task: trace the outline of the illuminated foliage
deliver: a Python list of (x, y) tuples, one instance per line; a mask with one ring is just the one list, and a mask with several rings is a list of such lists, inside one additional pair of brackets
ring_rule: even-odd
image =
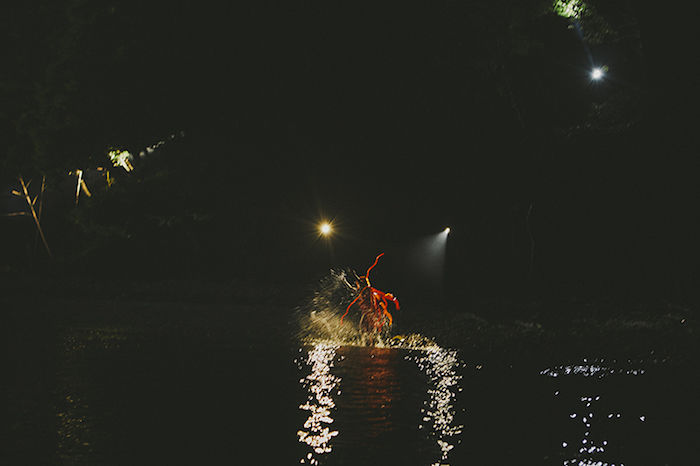
[(585, 4), (580, 0), (555, 0), (553, 7), (554, 12), (560, 16), (567, 18), (571, 18), (578, 19), (581, 15), (585, 9)]
[(133, 158), (131, 154), (127, 151), (117, 150), (112, 150), (107, 153), (110, 159), (115, 167), (121, 166), (128, 172), (132, 171), (133, 167), (130, 162)]

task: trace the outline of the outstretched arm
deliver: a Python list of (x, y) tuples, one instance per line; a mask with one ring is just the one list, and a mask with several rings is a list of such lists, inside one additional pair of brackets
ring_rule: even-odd
[(398, 310), (400, 309), (399, 301), (396, 297), (394, 297), (392, 293), (386, 293), (385, 296), (386, 299), (390, 301), (395, 305), (397, 311)]
[(379, 258), (383, 256), (384, 254), (385, 253), (380, 253), (375, 259), (374, 263), (369, 267), (365, 275), (365, 276), (368, 286), (370, 285), (369, 278), (369, 272), (377, 265)]

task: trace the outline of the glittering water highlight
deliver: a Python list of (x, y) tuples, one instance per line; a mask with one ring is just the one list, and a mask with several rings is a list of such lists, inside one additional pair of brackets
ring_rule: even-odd
[(578, 375), (586, 377), (591, 377), (602, 378), (611, 375), (641, 375), (645, 373), (645, 369), (631, 369), (608, 367), (601, 362), (593, 363), (588, 363), (585, 360), (583, 364), (558, 366), (541, 370), (539, 375), (544, 375), (552, 377), (556, 377), (570, 375)]
[(338, 430), (331, 430), (330, 426), (333, 422), (332, 411), (335, 407), (333, 396), (339, 384), (341, 379), (331, 373), (333, 362), (338, 346), (323, 343), (319, 343), (309, 350), (306, 365), (310, 367), (310, 373), (299, 382), (307, 388), (308, 396), (307, 402), (299, 406), (300, 410), (308, 411), (308, 417), (303, 426), (297, 433), (299, 441), (307, 444), (311, 450), (299, 462), (318, 465), (318, 460), (313, 454), (320, 455), (332, 452), (331, 440), (338, 435)]
[[(343, 356), (338, 356), (341, 345), (324, 341), (317, 342), (309, 348), (304, 361), (298, 361), (300, 369), (308, 371), (299, 381), (307, 393), (307, 400), (298, 407), (309, 414), (302, 427), (297, 433), (298, 441), (307, 445), (308, 449), (299, 463), (316, 465), (327, 462), (322, 460), (334, 451), (334, 440), (344, 438), (343, 429), (333, 427), (336, 418), (345, 419), (363, 423), (369, 438), (383, 435), (400, 427), (381, 424), (392, 416), (393, 397), (402, 391), (399, 380), (389, 375), (398, 370), (402, 359), (413, 362), (424, 376), (427, 386), (422, 408), (417, 404), (414, 417), (408, 416), (401, 429), (413, 430), (416, 436), (425, 442), (419, 447), (434, 458), (429, 464), (436, 465), (447, 464), (450, 453), (458, 442), (464, 426), (456, 422), (455, 400), (457, 392), (461, 391), (459, 384), (462, 378), (457, 369), (464, 366), (456, 350), (446, 349), (419, 335), (409, 335), (391, 340), (390, 346), (372, 347), (353, 345), (344, 345)], [(340, 385), (343, 379), (333, 372), (337, 369), (350, 370), (352, 375), (341, 392)], [(343, 444), (358, 442), (357, 431), (353, 432)], [(398, 360), (378, 351), (395, 353)], [(341, 368), (335, 368), (334, 360), (342, 362)], [(354, 403), (361, 399), (366, 409)], [(370, 371), (365, 375), (359, 375), (358, 370), (363, 372)], [(389, 431), (382, 430), (382, 426), (387, 427)], [(368, 362), (381, 360), (377, 364)], [(349, 410), (346, 414), (343, 406)]]
[[(573, 413), (569, 416), (571, 420), (579, 421), (585, 428), (582, 437), (579, 442), (571, 445), (567, 442), (562, 442), (562, 447), (565, 449), (575, 449), (580, 457), (564, 460), (563, 465), (568, 466), (578, 465), (583, 466), (619, 466), (613, 463), (600, 461), (600, 456), (605, 453), (609, 441), (592, 436), (592, 426), (595, 415), (592, 405), (600, 401), (600, 396), (584, 396), (579, 399), (583, 407), (583, 413)], [(619, 463), (620, 466), (624, 466), (624, 463)], [(621, 417), (618, 413), (617, 418)]]
[(459, 366), (464, 364), (458, 358), (456, 350), (449, 350), (435, 345), (408, 357), (413, 359), (424, 374), (428, 377), (430, 385), (428, 392), (429, 398), (425, 403), (427, 407), (422, 409), (423, 417), (419, 428), (428, 427), (429, 434), (437, 443), (441, 452), (440, 462), (433, 463), (433, 465), (440, 465), (448, 459), (449, 453), (460, 440), (454, 438), (461, 434), (464, 426), (455, 423), (455, 412), (454, 401), (457, 391), (462, 391), (458, 384), (462, 377), (455, 371)]
[[(332, 271), (330, 275), (321, 281), (318, 289), (304, 306), (299, 309), (298, 316), (300, 325), (299, 340), (310, 347), (306, 363), (311, 373), (299, 381), (308, 390), (308, 401), (299, 408), (310, 413), (303, 429), (298, 431), (299, 441), (312, 447), (300, 463), (320, 464), (318, 456), (333, 451), (332, 439), (340, 434), (337, 430), (331, 430), (330, 425), (334, 422), (331, 413), (336, 406), (333, 396), (341, 393), (338, 389), (341, 378), (330, 373), (337, 348), (343, 347), (382, 348), (391, 351), (408, 350), (406, 359), (414, 362), (425, 376), (428, 386), (423, 408), (415, 414), (419, 422), (411, 427), (423, 431), (422, 438), (436, 446), (439, 457), (430, 464), (439, 465), (447, 461), (450, 452), (459, 441), (456, 437), (462, 433), (463, 426), (456, 423), (454, 401), (462, 376), (457, 373), (457, 368), (463, 365), (455, 350), (442, 348), (431, 339), (419, 334), (400, 335), (392, 336), (389, 330), (382, 332), (366, 332), (352, 319), (341, 320), (342, 310), (352, 295), (348, 277), (353, 275), (353, 271)], [(368, 404), (383, 388), (366, 386), (346, 387), (346, 390), (355, 390), (360, 398), (362, 389), (370, 391), (363, 400)], [(376, 416), (383, 417), (392, 396), (387, 395), (386, 403), (378, 405)], [(374, 419), (367, 418), (367, 427), (371, 432)], [(361, 371), (369, 371), (371, 365), (366, 367), (358, 360)], [(367, 374), (371, 381), (379, 374)], [(365, 356), (365, 353), (350, 353), (356, 356)], [(382, 371), (389, 371), (390, 367), (384, 367)], [(368, 356), (373, 359), (376, 354), (372, 353)], [(394, 363), (385, 361), (393, 367)]]
[[(623, 461), (615, 461), (612, 457), (617, 455), (609, 450), (611, 446), (607, 436), (610, 432), (615, 430), (615, 424), (623, 421), (623, 414), (618, 410), (613, 408), (615, 401), (606, 399), (606, 396), (598, 394), (577, 396), (574, 403), (579, 407), (568, 414), (569, 422), (578, 427), (579, 438), (562, 440), (561, 444), (564, 454), (563, 466), (625, 466)], [(540, 375), (556, 378), (561, 377), (583, 377), (597, 379), (602, 379), (612, 376), (619, 377), (644, 375), (645, 370), (640, 368), (622, 368), (605, 365), (603, 360), (590, 362), (586, 360), (581, 364), (558, 366), (540, 371)], [(646, 415), (642, 414), (631, 417), (633, 422), (646, 422)], [(562, 393), (558, 390), (554, 392), (555, 397), (561, 397)], [(594, 387), (604, 382), (595, 382)]]

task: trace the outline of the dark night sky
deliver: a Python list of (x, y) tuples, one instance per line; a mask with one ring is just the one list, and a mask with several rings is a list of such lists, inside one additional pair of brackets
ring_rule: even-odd
[[(52, 169), (118, 144), (138, 149), (171, 132), (186, 131), (180, 151), (189, 151), (182, 169), (209, 189), (191, 203), (200, 206), (214, 197), (221, 235), (245, 229), (238, 222), (253, 222), (258, 230), (246, 244), (269, 251), (268, 269), (278, 262), (309, 262), (311, 271), (325, 265), (327, 250), (306, 231), (321, 214), (337, 220), (340, 235), (333, 240), (333, 262), (361, 267), (379, 249), (395, 249), (399, 255), (412, 239), (453, 226), (449, 263), (454, 276), (484, 290), (513, 289), (528, 281), (529, 242), (525, 219), (532, 204), (531, 226), (538, 245), (536, 274), (543, 288), (595, 292), (640, 290), (661, 279), (660, 293), (681, 293), (685, 298), (698, 279), (697, 141), (692, 110), (698, 82), (692, 63), (697, 61), (688, 14), (662, 5), (633, 5), (628, 2), (592, 2), (595, 14), (584, 25), (585, 40), (562, 18), (547, 12), (548, 2), (403, 2), (400, 6), (376, 3), (335, 5), (324, 2), (233, 2), (217, 8), (183, 2), (71, 2), (24, 2), (3, 20), (8, 56), (3, 92), (2, 132), (9, 140), (3, 182), (12, 178), (14, 168)], [(610, 69), (603, 83), (591, 83), (589, 54)]]

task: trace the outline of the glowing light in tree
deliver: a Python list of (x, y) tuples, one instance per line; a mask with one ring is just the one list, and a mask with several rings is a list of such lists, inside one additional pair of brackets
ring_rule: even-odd
[(604, 78), (605, 74), (607, 70), (607, 66), (602, 66), (604, 67), (596, 67), (591, 70), (590, 76), (592, 80), (598, 81)]
[(117, 150), (112, 150), (107, 153), (110, 159), (115, 167), (121, 166), (128, 172), (132, 171), (133, 167), (131, 161), (133, 158), (131, 154), (127, 151)]
[(560, 16), (567, 18), (579, 19), (585, 9), (585, 4), (580, 0), (556, 0), (553, 5), (554, 12)]

